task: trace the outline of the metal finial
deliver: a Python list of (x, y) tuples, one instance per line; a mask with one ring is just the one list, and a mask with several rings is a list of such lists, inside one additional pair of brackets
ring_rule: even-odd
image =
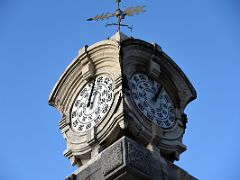
[(94, 17), (87, 19), (87, 21), (91, 21), (96, 20), (94, 21), (109, 19), (111, 17), (117, 17), (118, 21), (119, 22), (115, 23), (106, 24), (106, 27), (109, 26), (115, 25), (118, 26), (118, 31), (120, 31), (121, 26), (127, 27), (128, 28), (132, 30), (132, 26), (131, 26), (124, 24), (121, 23), (125, 16), (131, 16), (145, 12), (144, 7), (145, 9), (145, 6), (141, 6), (129, 7), (122, 11), (120, 8), (120, 6), (121, 0), (116, 0), (117, 6), (117, 10), (115, 12), (111, 13), (107, 12), (100, 15), (98, 15)]

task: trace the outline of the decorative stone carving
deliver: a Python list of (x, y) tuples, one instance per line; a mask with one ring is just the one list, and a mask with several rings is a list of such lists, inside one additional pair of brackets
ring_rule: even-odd
[(103, 161), (102, 169), (103, 173), (105, 176), (110, 172), (117, 168), (123, 164), (123, 156), (122, 143), (118, 143), (113, 146), (112, 146), (106, 151), (102, 153), (102, 163)]
[(144, 150), (141, 148), (135, 143), (128, 141), (128, 160), (130, 165), (134, 167), (140, 171), (146, 173), (144, 174), (150, 175), (150, 168), (149, 155), (148, 151)]
[(91, 159), (91, 161), (84, 166), (81, 167), (66, 179), (69, 180), (131, 180), (197, 180), (187, 173), (187, 172), (173, 164), (167, 161), (159, 155), (157, 157), (155, 153), (140, 145), (136, 142), (129, 138), (124, 136), (113, 144), (95, 157)]

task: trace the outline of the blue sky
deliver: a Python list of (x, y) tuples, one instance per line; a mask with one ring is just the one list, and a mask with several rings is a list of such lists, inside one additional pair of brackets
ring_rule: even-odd
[[(85, 19), (106, 12), (114, 11), (116, 7), (114, 0), (90, 0), (86, 1), (76, 0), (50, 0), (0, 0), (0, 98), (0, 123), (0, 158), (0, 180), (38, 180), (46, 179), (57, 180), (62, 179), (73, 171), (69, 162), (62, 154), (65, 149), (65, 143), (58, 128), (58, 122), (61, 118), (59, 113), (47, 103), (48, 97), (54, 85), (66, 67), (77, 54), (78, 50), (86, 44), (90, 45), (113, 35), (116, 31), (116, 27), (104, 28), (105, 24), (114, 22), (115, 18), (100, 22), (86, 22)], [(240, 180), (240, 175), (238, 166), (240, 146), (239, 140), (240, 134), (240, 80), (240, 74), (239, 70), (240, 62), (240, 0), (187, 0), (183, 1), (165, 0), (141, 0), (129, 1), (123, 0), (122, 7), (127, 7), (131, 5), (146, 5), (147, 12), (141, 15), (128, 18), (123, 22), (133, 26), (133, 32), (123, 29), (126, 35), (152, 42), (158, 43), (163, 49), (184, 71), (197, 91), (199, 97), (186, 108), (189, 120), (183, 142), (188, 146), (188, 150), (182, 154), (180, 160), (177, 164), (199, 179), (210, 180)]]

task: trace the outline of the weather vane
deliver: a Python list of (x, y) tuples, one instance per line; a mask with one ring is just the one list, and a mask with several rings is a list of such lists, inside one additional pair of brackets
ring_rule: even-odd
[(117, 8), (118, 7), (116, 11), (112, 13), (104, 13), (100, 15), (93, 17), (86, 20), (89, 21), (97, 20), (95, 21), (109, 19), (111, 17), (117, 17), (118, 21), (119, 22), (115, 23), (106, 24), (106, 28), (108, 26), (118, 26), (118, 31), (120, 31), (121, 26), (123, 26), (129, 28), (132, 32), (132, 27), (128, 26), (130, 25), (123, 24), (121, 23), (125, 16), (132, 16), (136, 14), (139, 14), (146, 11), (144, 10), (145, 6), (141, 6), (129, 7), (122, 11), (120, 8), (120, 6), (121, 0), (116, 0), (117, 4)]

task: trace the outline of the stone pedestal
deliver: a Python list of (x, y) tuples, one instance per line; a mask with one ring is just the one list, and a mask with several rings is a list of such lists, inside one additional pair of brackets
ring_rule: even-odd
[(190, 175), (185, 171), (177, 166), (166, 160), (157, 152), (151, 151), (144, 147), (140, 145), (131, 139), (127, 137), (123, 136), (123, 137), (107, 148), (77, 170), (73, 174), (66, 178), (66, 180), (195, 180), (197, 179)]

